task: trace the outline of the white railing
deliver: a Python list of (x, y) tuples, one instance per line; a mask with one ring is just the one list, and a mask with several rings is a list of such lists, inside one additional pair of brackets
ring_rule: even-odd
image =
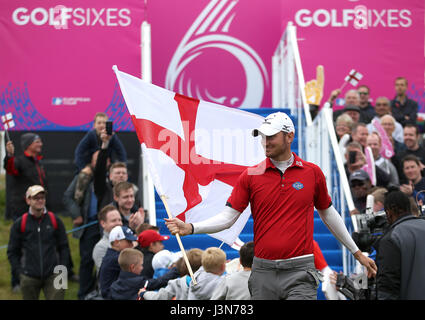
[[(326, 178), (329, 193), (331, 196), (334, 206), (340, 214), (350, 233), (357, 230), (356, 220), (348, 213), (355, 208), (351, 193), (347, 176), (345, 171), (343, 159), (338, 143), (333, 122), (333, 113), (331, 108), (327, 107), (323, 107), (314, 120), (312, 125), (306, 128), (307, 133), (305, 142), (306, 146), (307, 160), (320, 166)], [(346, 275), (354, 270), (355, 264), (353, 256), (347, 250), (343, 245), (342, 249), (343, 255), (343, 271)]]
[(291, 115), (297, 118), (299, 131), (297, 134), (298, 138), (298, 149), (300, 157), (305, 157), (305, 145), (302, 143), (304, 139), (304, 132), (303, 128), (312, 124), (311, 116), (305, 93), (305, 83), (296, 35), (296, 27), (290, 22), (289, 22), (284, 33), (279, 42), (272, 59), (272, 104), (273, 108), (285, 108), (291, 110)]

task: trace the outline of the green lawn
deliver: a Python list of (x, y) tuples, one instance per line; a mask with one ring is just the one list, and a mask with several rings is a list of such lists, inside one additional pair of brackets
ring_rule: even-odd
[[(0, 296), (0, 300), (21, 300), (21, 294), (13, 294), (11, 288), (11, 281), (10, 264), (7, 258), (7, 248), (0, 248)], [(12, 224), (12, 220), (5, 220), (4, 216), (5, 206), (5, 191), (4, 174), (0, 178), (0, 247), (5, 246), (8, 242), (10, 229)], [(80, 261), (79, 252), (79, 246), (78, 239), (73, 238), (71, 234), (68, 234), (68, 238), (72, 257), (74, 265), (74, 271), (77, 275)], [(68, 282), (68, 289), (65, 295), (65, 300), (77, 300), (78, 283)], [(70, 217), (60, 217), (64, 223), (66, 230), (72, 230), (72, 221)], [(40, 293), (40, 299), (44, 299), (44, 294)]]

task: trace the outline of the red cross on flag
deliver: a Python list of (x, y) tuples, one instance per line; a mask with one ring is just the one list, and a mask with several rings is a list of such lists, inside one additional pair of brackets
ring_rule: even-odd
[(14, 127), (15, 125), (14, 120), (13, 122), (13, 117), (12, 113), (8, 113), (6, 114), (1, 116), (1, 119), (5, 130), (9, 130), (9, 129)]
[(345, 77), (345, 81), (350, 83), (351, 85), (356, 86), (357, 86), (360, 80), (362, 79), (363, 75), (353, 69), (352, 69), (349, 74)]
[[(187, 222), (195, 222), (204, 220), (221, 212), (239, 176), (246, 168), (256, 165), (265, 159), (264, 151), (261, 145), (261, 139), (252, 137), (252, 130), (260, 126), (264, 118), (255, 114), (187, 97), (154, 85), (120, 71), (114, 66), (115, 73), (142, 147), (143, 156), (146, 160), (156, 190), (161, 197), (165, 195), (171, 215)], [(248, 207), (231, 228), (210, 235), (232, 246), (250, 216), (250, 207)]]

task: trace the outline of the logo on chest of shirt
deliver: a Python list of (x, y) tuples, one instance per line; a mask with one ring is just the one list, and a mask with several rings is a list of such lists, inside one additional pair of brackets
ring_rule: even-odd
[(292, 187), (297, 190), (300, 190), (304, 188), (304, 185), (300, 182), (296, 182), (292, 184)]

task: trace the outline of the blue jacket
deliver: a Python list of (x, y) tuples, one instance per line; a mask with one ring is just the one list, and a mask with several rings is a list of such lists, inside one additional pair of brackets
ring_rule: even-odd
[[(93, 153), (100, 149), (101, 144), (101, 140), (97, 135), (95, 129), (91, 129), (83, 138), (78, 145), (75, 150), (75, 163), (77, 167), (78, 172), (91, 162), (91, 160)], [(117, 161), (127, 163), (127, 154), (125, 149), (122, 143), (116, 134), (114, 134), (111, 139), (108, 146), (108, 156), (112, 161), (113, 163), (115, 159), (111, 157), (114, 151), (116, 158)]]
[(106, 299), (109, 295), (110, 288), (112, 284), (119, 276), (121, 270), (118, 261), (118, 259), (120, 252), (115, 250), (111, 248), (108, 248), (102, 262), (99, 272), (99, 285), (101, 292), (102, 297)]
[(163, 287), (167, 286), (169, 280), (177, 278), (180, 276), (176, 268), (172, 268), (163, 276), (157, 279), (149, 279), (143, 276), (132, 273), (131, 272), (121, 271), (117, 280), (113, 282), (110, 288), (108, 298), (114, 300), (136, 300), (137, 298), (138, 291), (145, 286), (147, 281), (146, 290), (150, 291), (159, 289)]

